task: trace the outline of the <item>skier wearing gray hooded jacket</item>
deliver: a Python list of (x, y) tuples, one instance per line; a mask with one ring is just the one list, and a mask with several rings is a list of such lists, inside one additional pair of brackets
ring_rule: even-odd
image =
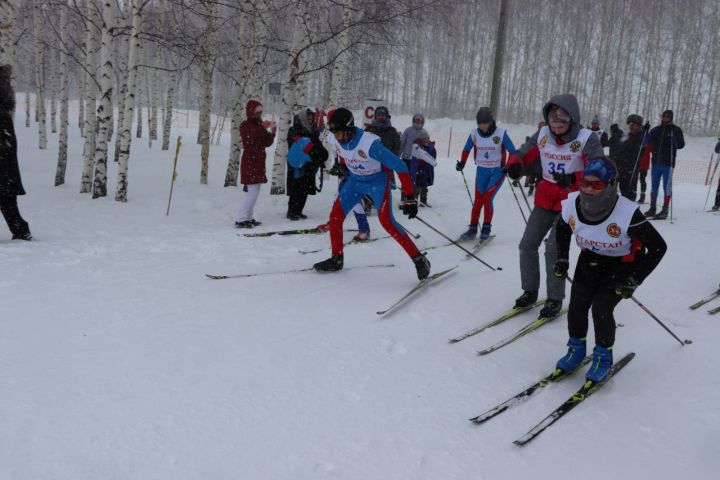
[(565, 294), (565, 280), (554, 275), (553, 269), (557, 256), (557, 247), (555, 229), (562, 208), (561, 202), (566, 199), (569, 193), (578, 189), (577, 185), (587, 160), (603, 157), (604, 151), (596, 134), (580, 125), (580, 111), (576, 97), (572, 94), (554, 95), (543, 108), (543, 115), (546, 124), (509, 158), (507, 164), (508, 176), (512, 179), (519, 178), (522, 168), (539, 158), (542, 166), (542, 178), (537, 186), (534, 201), (535, 206), (528, 220), (519, 246), (521, 279), (523, 293), (516, 301), (515, 307), (528, 307), (537, 301), (540, 283), (539, 246), (550, 231), (545, 249), (547, 299), (540, 313), (540, 317), (552, 317), (559, 314)]
[(401, 137), (401, 153), (400, 157), (408, 163), (413, 158), (412, 150), (412, 146), (420, 136), (420, 135), (424, 130), (425, 119), (424, 115), (420, 113), (413, 114), (412, 125), (404, 130)]

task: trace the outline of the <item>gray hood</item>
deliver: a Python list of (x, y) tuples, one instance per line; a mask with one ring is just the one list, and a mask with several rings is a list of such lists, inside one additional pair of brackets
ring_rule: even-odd
[(580, 119), (580, 112), (578, 103), (576, 97), (571, 94), (554, 95), (550, 100), (543, 108), (543, 115), (546, 125), (549, 125), (548, 115), (551, 106), (556, 105), (568, 112), (572, 119), (569, 131), (559, 138), (565, 143), (566, 143), (576, 139), (581, 128)]

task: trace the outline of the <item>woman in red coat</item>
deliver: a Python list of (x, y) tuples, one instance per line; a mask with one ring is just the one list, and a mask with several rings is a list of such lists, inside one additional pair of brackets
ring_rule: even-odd
[(251, 99), (246, 105), (246, 120), (241, 123), (239, 128), (243, 147), (240, 169), (241, 175), (241, 182), (244, 186), (245, 192), (235, 224), (236, 228), (250, 228), (262, 224), (253, 218), (253, 211), (259, 192), (261, 184), (267, 183), (267, 178), (265, 173), (266, 149), (273, 144), (277, 127), (274, 122), (268, 120), (262, 121), (263, 107), (261, 103)]

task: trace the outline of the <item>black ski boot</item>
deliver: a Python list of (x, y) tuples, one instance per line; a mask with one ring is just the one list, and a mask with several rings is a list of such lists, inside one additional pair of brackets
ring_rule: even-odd
[(342, 270), (343, 266), (343, 253), (338, 255), (333, 255), (329, 258), (323, 261), (316, 263), (313, 267), (316, 271), (321, 272), (332, 272)]
[(413, 264), (414, 263), (416, 268), (417, 274), (419, 280), (423, 280), (429, 276), (431, 265), (429, 261), (423, 254), (412, 257)]
[(720, 208), (720, 201), (718, 201), (712, 206), (711, 210), (714, 211), (718, 211)]
[(251, 222), (253, 221), (247, 220), (249, 221), (235, 222), (235, 228), (253, 228), (255, 225)]
[(514, 308), (526, 308), (531, 306), (537, 301), (538, 297), (538, 291), (524, 291), (522, 295), (515, 300)]
[(13, 234), (12, 239), (13, 240), (21, 240), (30, 241), (34, 240), (32, 234), (28, 231), (27, 233), (21, 234)]
[(641, 192), (638, 200), (637, 201), (638, 204), (644, 204), (645, 202), (645, 193), (643, 192)]
[(562, 308), (562, 300), (547, 299), (544, 304), (544, 305), (539, 314), (539, 318), (545, 317), (548, 318), (553, 318), (559, 315)]
[(644, 213), (645, 217), (655, 217), (657, 213), (656, 206), (655, 204), (651, 204), (650, 208), (645, 212)]
[(655, 217), (657, 219), (661, 219), (659, 220), (666, 219), (667, 219), (669, 211), (667, 206), (663, 206), (661, 210)]

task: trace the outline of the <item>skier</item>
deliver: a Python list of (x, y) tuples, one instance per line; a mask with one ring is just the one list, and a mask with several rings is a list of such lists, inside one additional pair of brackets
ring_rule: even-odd
[(1, 65), (0, 70), (0, 209), (12, 234), (12, 239), (29, 241), (33, 239), (28, 223), (22, 217), (18, 209), (17, 196), (26, 194), (22, 183), (17, 156), (17, 140), (14, 129), (13, 114), (15, 107), (15, 94), (11, 84), (11, 65)]
[(565, 281), (554, 276), (553, 268), (556, 258), (555, 226), (558, 220), (561, 208), (560, 202), (566, 198), (569, 192), (577, 190), (576, 181), (582, 171), (586, 159), (605, 155), (596, 134), (580, 126), (580, 110), (575, 96), (570, 94), (553, 96), (543, 108), (543, 114), (547, 125), (534, 135), (513, 155), (508, 158), (508, 176), (512, 179), (518, 178), (524, 164), (528, 164), (539, 157), (542, 167), (543, 177), (537, 186), (534, 202), (535, 207), (530, 215), (519, 246), (521, 281), (524, 293), (514, 301), (516, 309), (529, 307), (537, 301), (540, 282), (539, 258), (538, 249), (546, 235), (550, 231), (545, 249), (547, 299), (540, 313), (540, 317), (553, 317), (559, 314), (565, 294)]
[[(676, 158), (677, 150), (684, 148), (685, 144), (682, 129), (673, 123), (673, 110), (666, 110), (662, 113), (660, 125), (650, 130), (645, 137), (644, 143), (646, 152), (652, 152), (651, 162), (652, 166), (651, 173), (651, 195), (650, 208), (645, 212), (645, 216), (660, 219), (667, 219), (672, 193), (672, 176)], [(656, 205), (661, 179), (665, 196), (661, 211), (657, 212)]]
[(639, 170), (638, 165), (641, 159), (642, 144), (644, 136), (644, 133), (642, 129), (643, 119), (640, 115), (634, 114), (630, 114), (626, 120), (628, 131), (627, 136), (621, 136), (619, 140), (614, 134), (611, 140), (611, 158), (618, 167), (618, 183), (621, 195), (635, 202), (637, 193), (636, 189)]
[(288, 161), (287, 181), (288, 207), (287, 218), (293, 221), (308, 218), (303, 212), (308, 195), (314, 195), (321, 189), (316, 186), (315, 178), (318, 170), (323, 168), (328, 157), (328, 153), (320, 140), (320, 130), (316, 127), (315, 112), (307, 108), (306, 111), (294, 116), (292, 127), (288, 131), (287, 139), (288, 145)]
[(462, 171), (472, 148), (475, 153), (476, 174), (475, 183), (475, 195), (468, 230), (460, 236), (460, 241), (473, 240), (477, 234), (480, 212), (484, 207), (484, 219), (481, 230), (480, 239), (488, 239), (491, 232), (491, 224), (494, 212), (493, 201), (504, 179), (503, 169), (505, 165), (507, 151), (514, 154), (515, 148), (506, 131), (497, 127), (491, 111), (488, 107), (481, 107), (476, 115), (477, 128), (471, 131), (461, 155), (461, 159), (456, 163), (456, 171)]
[(332, 207), (330, 215), (330, 231), (332, 256), (326, 260), (316, 263), (313, 267), (318, 271), (337, 271), (342, 269), (344, 260), (343, 253), (342, 225), (346, 215), (365, 195), (370, 196), (379, 208), (378, 217), (382, 226), (403, 248), (411, 258), (416, 268), (418, 279), (422, 280), (428, 276), (430, 271), (430, 262), (420, 252), (409, 236), (393, 218), (391, 203), (390, 180), (391, 170), (397, 172), (401, 182), (403, 195), (402, 206), (403, 211), (410, 219), (416, 216), (418, 208), (417, 202), (413, 197), (413, 188), (407, 167), (400, 158), (383, 146), (378, 137), (355, 126), (352, 113), (345, 108), (338, 108), (329, 118), (328, 127), (337, 142), (335, 148), (337, 153), (345, 162), (349, 175)]
[(588, 314), (591, 307), (595, 334), (592, 364), (586, 376), (587, 380), (598, 383), (607, 379), (613, 363), (612, 349), (615, 342), (616, 327), (613, 312), (620, 300), (631, 298), (636, 289), (656, 267), (666, 252), (666, 243), (633, 201), (618, 195), (618, 172), (616, 166), (606, 158), (601, 157), (589, 161), (584, 170), (579, 192), (572, 193), (562, 203), (562, 217), (557, 226), (558, 258), (554, 266), (554, 275), (564, 281), (569, 268), (570, 239), (573, 234), (581, 250), (573, 277), (568, 315), (568, 353), (557, 362), (556, 367), (565, 372), (572, 372), (586, 356), (586, 339), (588, 328)]
[[(715, 200), (714, 204), (712, 208), (713, 211), (718, 211), (720, 208), (720, 178), (719, 176), (718, 183), (718, 187), (716, 193)], [(720, 137), (714, 149), (715, 154), (720, 154)]]
[(602, 147), (609, 147), (609, 141), (607, 133), (601, 128), (600, 123), (599, 115), (595, 115), (591, 121), (591, 126), (590, 130), (597, 135)]

